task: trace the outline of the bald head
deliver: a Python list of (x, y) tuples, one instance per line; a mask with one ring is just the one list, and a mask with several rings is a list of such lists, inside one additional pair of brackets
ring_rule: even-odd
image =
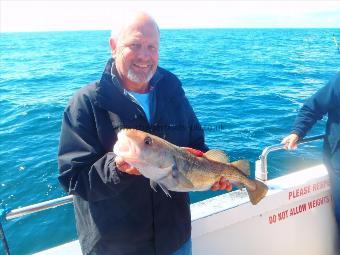
[(148, 14), (145, 12), (139, 11), (137, 12), (131, 12), (130, 14), (126, 15), (124, 19), (120, 19), (119, 21), (116, 21), (112, 28), (111, 33), (111, 38), (112, 38), (117, 41), (121, 35), (122, 35), (132, 26), (143, 26), (147, 25), (154, 28), (159, 33), (160, 33), (159, 28), (155, 20)]
[(112, 34), (110, 40), (110, 45), (112, 50), (112, 54), (115, 61), (116, 69), (124, 87), (129, 90), (143, 93), (149, 89), (149, 82), (157, 69), (158, 61), (159, 38), (160, 36), (159, 29), (153, 18), (149, 15), (143, 12), (137, 12), (129, 18), (125, 20), (120, 24), (116, 24), (116, 28), (112, 30)]

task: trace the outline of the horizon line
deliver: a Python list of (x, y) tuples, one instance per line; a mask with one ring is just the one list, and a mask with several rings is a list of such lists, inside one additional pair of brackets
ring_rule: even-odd
[[(339, 27), (180, 27), (176, 28), (172, 27), (166, 28), (160, 28), (161, 32), (163, 30), (207, 30), (212, 29), (210, 30), (223, 29), (340, 29), (340, 25)], [(11, 33), (34, 33), (55, 32), (75, 32), (96, 31), (110, 31), (110, 29), (74, 29), (60, 30), (56, 29), (58, 30), (40, 30), (20, 31), (14, 31), (16, 30), (10, 31), (0, 31), (0, 34)]]

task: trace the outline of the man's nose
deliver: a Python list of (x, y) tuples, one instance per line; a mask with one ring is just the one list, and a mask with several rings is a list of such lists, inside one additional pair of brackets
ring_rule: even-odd
[(142, 46), (138, 52), (138, 57), (142, 59), (146, 59), (150, 58), (151, 54), (151, 53), (147, 46)]

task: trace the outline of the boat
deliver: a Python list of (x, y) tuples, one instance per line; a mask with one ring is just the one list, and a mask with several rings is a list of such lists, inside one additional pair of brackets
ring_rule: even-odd
[[(332, 198), (327, 170), (323, 164), (318, 165), (269, 180), (267, 180), (267, 162), (268, 154), (274, 151), (284, 149), (282, 144), (265, 147), (256, 164), (256, 178), (265, 182), (269, 188), (268, 194), (256, 207), (250, 203), (247, 193), (244, 188), (198, 202), (191, 205), (193, 255), (200, 255), (210, 254), (215, 255), (229, 254), (236, 255), (252, 254), (271, 255), (301, 254), (316, 255), (335, 255), (340, 253), (336, 249), (337, 240), (336, 231), (336, 225), (333, 213)], [(4, 215), (7, 221), (24, 215), (73, 202), (73, 196), (64, 197), (9, 211)], [(38, 255), (75, 255), (82, 254), (78, 240), (71, 242), (36, 253)], [(305, 139), (299, 143), (305, 143), (322, 139), (323, 135)], [(5, 237), (3, 232), (3, 242)]]

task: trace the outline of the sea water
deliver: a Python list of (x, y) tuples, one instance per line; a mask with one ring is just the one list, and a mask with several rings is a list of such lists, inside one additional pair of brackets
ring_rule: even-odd
[[(340, 29), (193, 29), (189, 30), (161, 30), (160, 65), (176, 74), (182, 82), (185, 91), (205, 131), (208, 147), (222, 149), (229, 154), (231, 160), (249, 159), (254, 176), (254, 163), (265, 147), (280, 143), (281, 139), (289, 133), (296, 115), (304, 100), (327, 82), (335, 73), (340, 71), (340, 56), (332, 39), (333, 35), (340, 39)], [(58, 142), (63, 111), (69, 99), (76, 90), (92, 81), (100, 79), (104, 67), (110, 55), (108, 43), (109, 31), (75, 31), (69, 32), (13, 33), (0, 33), (0, 206), (7, 209), (13, 209), (67, 195), (58, 184), (57, 155)], [(76, 239), (75, 223), (72, 204), (2, 223), (13, 254), (28, 254)], [(269, 158), (269, 179), (309, 166), (322, 162), (321, 141), (301, 146), (296, 152), (274, 152)], [(192, 203), (224, 192), (192, 192), (191, 197)], [(308, 134), (315, 135), (324, 133), (325, 120), (321, 120)]]

